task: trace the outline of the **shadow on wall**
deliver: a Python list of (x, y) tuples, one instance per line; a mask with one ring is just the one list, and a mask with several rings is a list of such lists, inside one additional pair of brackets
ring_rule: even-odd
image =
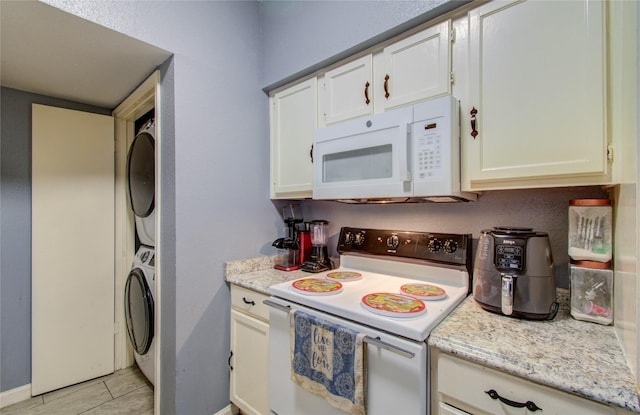
[(305, 220), (324, 219), (329, 220), (329, 241), (330, 255), (336, 255), (337, 237), (342, 226), (452, 233), (471, 233), (473, 237), (473, 257), (481, 230), (499, 226), (529, 227), (537, 231), (548, 233), (555, 265), (558, 286), (568, 288), (569, 282), (567, 243), (569, 201), (573, 199), (590, 198), (609, 198), (609, 193), (598, 186), (582, 187), (493, 191), (483, 193), (476, 202), (458, 203), (419, 203), (380, 205), (353, 205), (336, 202), (310, 200), (302, 202)]

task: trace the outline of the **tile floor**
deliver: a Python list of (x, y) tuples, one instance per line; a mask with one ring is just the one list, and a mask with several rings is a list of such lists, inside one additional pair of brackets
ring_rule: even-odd
[(132, 415), (153, 415), (153, 387), (135, 365), (109, 375), (65, 388), (43, 394), (1, 409), (0, 415), (104, 415), (117, 415), (121, 414)]

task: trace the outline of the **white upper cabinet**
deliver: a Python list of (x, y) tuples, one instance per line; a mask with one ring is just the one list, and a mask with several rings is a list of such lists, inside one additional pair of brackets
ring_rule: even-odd
[(323, 100), (325, 111), (325, 123), (329, 124), (366, 115), (373, 113), (373, 89), (372, 85), (373, 79), (372, 55), (369, 54), (325, 73), (322, 83)]
[(446, 21), (385, 47), (378, 52), (364, 56), (326, 72), (320, 80), (321, 124), (327, 125), (409, 104), (429, 98), (449, 93), (451, 82), (451, 50), (450, 21)]
[(383, 49), (384, 63), (383, 73), (376, 73), (377, 87), (381, 86), (384, 95), (380, 105), (388, 109), (433, 97), (450, 93), (451, 77), (451, 62), (450, 21), (446, 21), (439, 24), (389, 46)]
[(311, 197), (312, 193), (313, 174), (312, 167), (312, 155), (313, 133), (317, 125), (317, 81), (315, 77), (307, 80), (274, 94), (270, 99), (271, 169), (271, 185), (270, 194), (272, 199), (287, 198), (300, 198)]
[[(465, 150), (467, 190), (480, 190), (504, 187), (535, 187), (551, 178), (557, 179), (552, 185), (567, 185), (580, 184), (572, 178), (589, 176), (594, 183), (608, 174), (606, 43), (606, 11), (604, 2), (588, 0), (574, 1), (494, 1), (469, 11), (469, 99), (461, 105), (463, 128), (463, 146)], [(507, 181), (521, 182), (510, 186)]]

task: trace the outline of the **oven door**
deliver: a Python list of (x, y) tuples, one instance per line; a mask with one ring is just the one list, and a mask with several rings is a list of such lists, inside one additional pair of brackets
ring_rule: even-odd
[(269, 350), (269, 406), (273, 414), (282, 415), (345, 415), (343, 412), (329, 405), (325, 400), (302, 389), (291, 380), (291, 351), (289, 314), (292, 309), (301, 310), (318, 317), (350, 328), (366, 334), (367, 352), (366, 360), (367, 386), (367, 415), (412, 414), (428, 414), (428, 371), (427, 346), (425, 342), (415, 342), (345, 320), (273, 297), (264, 303), (270, 305)]
[(407, 107), (389, 112), (365, 117), (316, 130), (314, 136), (313, 161), (314, 171), (313, 199), (340, 199), (410, 197), (413, 193), (411, 180), (409, 156), (410, 125), (413, 119), (413, 108)]

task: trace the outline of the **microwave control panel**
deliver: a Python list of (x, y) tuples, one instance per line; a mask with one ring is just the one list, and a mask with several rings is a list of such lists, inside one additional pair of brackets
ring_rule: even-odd
[[(459, 181), (459, 177), (456, 173), (459, 169), (459, 148), (458, 101), (451, 96), (443, 97), (415, 104), (414, 109), (414, 120), (411, 131), (412, 174), (415, 194), (447, 194), (451, 192), (453, 184)], [(419, 189), (421, 183), (424, 183), (425, 189)]]
[(443, 166), (443, 145), (447, 145), (443, 142), (442, 129), (442, 125), (439, 126), (438, 118), (419, 123), (414, 130), (415, 134), (414, 141), (416, 147), (415, 156), (416, 179), (424, 180), (441, 175)]

